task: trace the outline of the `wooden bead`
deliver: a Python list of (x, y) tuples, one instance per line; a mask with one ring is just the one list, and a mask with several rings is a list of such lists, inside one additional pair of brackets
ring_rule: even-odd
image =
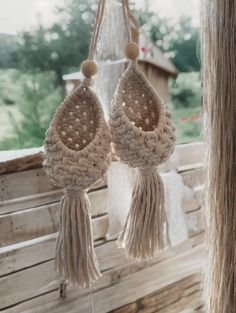
[(93, 76), (97, 73), (97, 67), (96, 62), (95, 62), (92, 60), (88, 60), (84, 61), (81, 65), (81, 70), (83, 74), (86, 78), (89, 78)]
[(131, 60), (135, 60), (138, 57), (139, 53), (139, 47), (135, 42), (132, 42), (128, 43), (125, 47), (124, 52), (126, 57)]

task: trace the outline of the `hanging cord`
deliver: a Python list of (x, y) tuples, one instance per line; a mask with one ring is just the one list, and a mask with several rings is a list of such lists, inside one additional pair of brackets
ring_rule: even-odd
[(93, 292), (92, 283), (90, 282), (89, 286), (89, 290), (90, 304), (91, 313), (95, 313), (94, 309), (94, 305)]
[(132, 27), (137, 30), (139, 31), (140, 27), (138, 22), (133, 14), (130, 9), (129, 4), (129, 0), (121, 0), (125, 25), (128, 37), (128, 41), (131, 42), (132, 40)]
[(99, 0), (96, 16), (94, 26), (93, 32), (89, 49), (89, 52), (88, 59), (93, 61), (96, 50), (97, 44), (99, 37), (100, 32), (105, 8), (106, 0)]
[(128, 41), (131, 42), (132, 40), (131, 25), (130, 20), (129, 18), (127, 9), (128, 5), (128, 1), (124, 0), (121, 1), (122, 5), (123, 15), (126, 29), (128, 38)]
[[(101, 28), (105, 8), (106, 0), (99, 0), (98, 5), (97, 11), (95, 19), (93, 31), (89, 49), (88, 58), (89, 61), (84, 61), (86, 69), (85, 67), (83, 71), (83, 63), (82, 66), (82, 73), (87, 77), (83, 80), (83, 84), (86, 85), (90, 86), (91, 82), (91, 76), (90, 78), (91, 73), (89, 73), (91, 69), (89, 67), (95, 63), (93, 61), (96, 50)], [(89, 286), (89, 295), (90, 307), (91, 313), (95, 313), (94, 308), (93, 290), (92, 286), (92, 282), (90, 279)], [(96, 71), (96, 62), (95, 64), (95, 69), (93, 73), (97, 72)], [(87, 70), (89, 75), (87, 76), (86, 76)], [(91, 63), (87, 63), (91, 61), (93, 62)]]

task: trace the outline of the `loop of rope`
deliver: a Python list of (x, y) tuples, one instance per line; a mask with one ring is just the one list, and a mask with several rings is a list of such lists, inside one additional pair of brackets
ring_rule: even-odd
[[(92, 36), (90, 45), (88, 58), (89, 60), (93, 60), (95, 54), (101, 28), (106, 2), (106, 0), (99, 0), (98, 5)], [(131, 30), (133, 25), (135, 29), (139, 29), (140, 28), (138, 23), (136, 19), (131, 11), (129, 7), (129, 0), (121, 0), (122, 10), (123, 10), (124, 20), (128, 38), (129, 41), (132, 41), (132, 32)]]
[(94, 54), (95, 54), (100, 31), (104, 14), (105, 4), (106, 4), (106, 0), (99, 0), (96, 16), (93, 30), (92, 37), (90, 45), (88, 59), (91, 60), (94, 58)]
[(131, 40), (132, 42), (131, 26), (130, 20), (129, 17), (127, 10), (128, 6), (128, 2), (127, 0), (123, 0), (121, 1), (122, 5), (123, 15), (126, 29), (129, 43)]
[(121, 0), (122, 7), (126, 30), (127, 32), (128, 40), (129, 42), (132, 41), (132, 26), (137, 30), (141, 29), (140, 28), (138, 21), (136, 19), (130, 9), (129, 4), (129, 0)]

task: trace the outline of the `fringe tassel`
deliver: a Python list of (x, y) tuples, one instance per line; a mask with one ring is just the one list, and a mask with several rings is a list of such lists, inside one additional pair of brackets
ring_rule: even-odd
[(155, 253), (164, 249), (170, 244), (168, 230), (168, 225), (164, 199), (164, 186), (160, 176), (155, 169), (139, 169), (139, 173), (137, 181), (132, 194), (131, 208), (128, 215), (124, 228), (118, 240), (119, 245), (126, 250), (127, 255), (133, 259), (146, 260), (154, 257)]
[(204, 293), (206, 307), (203, 312), (210, 313), (236, 313), (236, 307), (236, 185), (236, 68), (236, 0), (203, 0), (202, 5), (202, 21), (201, 25), (202, 33), (201, 48), (202, 46), (203, 102), (206, 129), (205, 136), (206, 159), (205, 164), (205, 203), (207, 227), (205, 240), (206, 246), (206, 265), (204, 269), (205, 278)]
[(65, 194), (61, 201), (60, 226), (56, 247), (56, 268), (59, 275), (69, 283), (84, 288), (89, 287), (90, 283), (98, 279), (101, 275), (98, 266), (97, 258), (96, 258), (93, 241), (93, 237), (91, 224), (90, 205), (88, 197), (85, 192), (71, 189), (66, 189)]

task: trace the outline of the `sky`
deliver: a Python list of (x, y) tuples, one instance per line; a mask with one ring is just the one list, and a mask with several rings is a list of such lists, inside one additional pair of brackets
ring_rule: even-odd
[[(15, 34), (20, 31), (29, 29), (36, 26), (40, 20), (43, 24), (48, 25), (52, 24), (56, 20), (55, 9), (58, 6), (65, 6), (68, 0), (0, 0), (0, 33)], [(176, 19), (181, 15), (187, 15), (192, 16), (195, 25), (199, 25), (199, 6), (200, 0), (149, 0), (151, 9), (162, 16), (168, 17)], [(141, 7), (145, 4), (145, 0), (132, 0), (136, 3), (137, 7)]]

